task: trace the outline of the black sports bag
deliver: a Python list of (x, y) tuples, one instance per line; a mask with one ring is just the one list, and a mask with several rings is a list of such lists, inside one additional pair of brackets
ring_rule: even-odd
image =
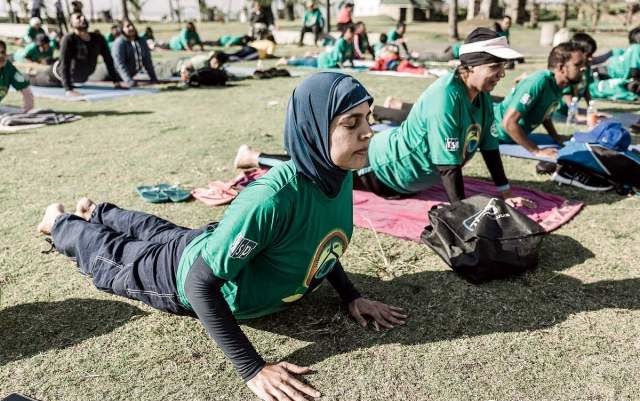
[(546, 232), (541, 226), (500, 199), (481, 195), (476, 195), (451, 205), (437, 205), (429, 211), (430, 225), (426, 227), (421, 236), (422, 241), (437, 253), (450, 267), (464, 278), (474, 283), (505, 277), (533, 269), (537, 266), (539, 248)]

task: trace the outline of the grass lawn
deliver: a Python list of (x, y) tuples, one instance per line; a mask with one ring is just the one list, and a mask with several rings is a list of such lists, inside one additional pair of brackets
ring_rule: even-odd
[[(140, 303), (100, 293), (61, 255), (40, 253), (48, 247), (34, 230), (46, 205), (59, 200), (71, 209), (81, 195), (158, 215), (182, 225), (196, 227), (221, 218), (225, 208), (210, 208), (198, 202), (163, 205), (145, 204), (133, 190), (139, 185), (165, 182), (189, 187), (204, 186), (209, 180), (233, 178), (232, 159), (239, 144), (247, 143), (267, 151), (280, 151), (286, 103), (292, 90), (302, 78), (243, 81), (225, 89), (167, 90), (160, 94), (93, 103), (70, 103), (37, 98), (37, 105), (84, 116), (78, 122), (16, 134), (0, 134), (0, 398), (16, 391), (46, 401), (83, 400), (252, 400), (252, 395), (197, 320), (157, 312)], [(432, 400), (459, 399), (540, 400), (544, 399), (607, 400), (639, 399), (640, 347), (640, 197), (622, 197), (613, 193), (595, 194), (556, 184), (535, 174), (535, 162), (504, 158), (507, 174), (515, 183), (585, 202), (587, 206), (574, 220), (544, 240), (539, 269), (524, 276), (477, 286), (459, 279), (428, 247), (357, 229), (342, 263), (363, 294), (406, 308), (412, 317), (405, 327), (382, 333), (363, 330), (349, 318), (328, 284), (284, 313), (243, 324), (244, 330), (267, 361), (286, 360), (318, 370), (308, 380), (322, 392), (322, 400)], [(414, 101), (432, 80), (390, 78), (359, 74), (359, 78), (380, 103), (388, 94)], [(533, 61), (510, 71), (494, 93), (506, 95), (516, 74), (545, 67), (544, 56), (549, 50), (538, 47), (539, 32), (515, 28), (512, 43)], [(410, 25), (409, 43), (421, 48), (444, 49), (446, 24)], [(202, 36), (212, 39), (224, 32), (243, 33), (243, 25), (202, 24)], [(625, 45), (626, 34), (596, 34), (601, 49)], [(469, 176), (489, 177), (479, 156), (464, 170)], [(168, 39), (175, 25), (155, 25), (158, 36)], [(372, 31), (389, 29), (389, 20), (371, 20)], [(632, 107), (600, 103), (604, 110), (637, 109)], [(300, 54), (298, 47), (282, 47), (279, 54)], [(15, 92), (5, 99), (5, 104), (20, 104)], [(470, 26), (462, 24), (461, 32), (470, 32)]]

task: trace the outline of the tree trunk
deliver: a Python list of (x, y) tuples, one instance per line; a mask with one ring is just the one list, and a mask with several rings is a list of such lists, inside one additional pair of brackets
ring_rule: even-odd
[(494, 17), (496, 13), (497, 4), (497, 0), (481, 0), (478, 12), (478, 16), (482, 18), (489, 19)]
[(533, 1), (532, 8), (530, 16), (530, 20), (529, 22), (530, 28), (537, 28), (539, 20), (540, 5), (537, 1)]
[(477, 0), (468, 0), (467, 5), (467, 20), (471, 20), (475, 18), (478, 14), (478, 7), (479, 5)]
[(129, 19), (128, 11), (128, 7), (127, 0), (121, 0), (122, 16), (122, 20)]
[(600, 20), (602, 12), (601, 3), (598, 1), (593, 5), (594, 9), (594, 13), (592, 19), (592, 30), (594, 31), (596, 30)]
[(327, 33), (328, 35), (331, 31), (331, 17), (330, 19), (331, 13), (330, 0), (326, 0), (326, 25)]
[(457, 16), (458, 9), (458, 0), (450, 0), (449, 6), (448, 21), (448, 29), (449, 37), (453, 39), (457, 40), (459, 39), (458, 26), (458, 14)]
[(506, 6), (506, 10), (505, 14), (511, 17), (513, 22), (519, 24), (523, 23), (525, 18), (526, 10), (525, 8), (526, 4), (526, 0), (510, 0)]
[(565, 0), (562, 5), (560, 18), (561, 20), (560, 24), (562, 28), (566, 28), (568, 20), (569, 8), (568, 0)]

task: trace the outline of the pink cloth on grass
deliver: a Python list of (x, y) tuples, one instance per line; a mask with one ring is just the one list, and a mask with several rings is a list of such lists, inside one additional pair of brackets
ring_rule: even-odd
[[(399, 238), (419, 242), (421, 233), (429, 223), (427, 213), (433, 206), (448, 202), (445, 191), (442, 186), (438, 184), (417, 195), (406, 198), (394, 200), (388, 200), (366, 191), (354, 190), (353, 198), (354, 212), (354, 225), (390, 235)], [(514, 195), (528, 198), (538, 204), (536, 209), (522, 208), (518, 209), (533, 220), (537, 222), (548, 232), (552, 231), (565, 224), (580, 212), (583, 203), (571, 201), (559, 196), (520, 187), (511, 187)], [(465, 194), (469, 196), (480, 194), (499, 196), (494, 184), (486, 181), (470, 178), (465, 178)], [(267, 169), (255, 169), (248, 172), (227, 183), (221, 183), (224, 189), (241, 189), (267, 172)], [(222, 196), (227, 204), (236, 196), (229, 197), (226, 192)], [(213, 206), (194, 193), (195, 198)], [(211, 184), (218, 185), (219, 181)], [(225, 203), (216, 203), (220, 205)]]
[(220, 206), (230, 203), (238, 194), (240, 190), (244, 189), (247, 185), (266, 173), (267, 170), (253, 169), (245, 172), (229, 182), (215, 181), (209, 183), (207, 188), (195, 188), (191, 193), (194, 198), (210, 206)]
[[(354, 190), (354, 225), (394, 236), (400, 238), (419, 242), (421, 233), (429, 223), (427, 213), (433, 206), (448, 202), (445, 191), (439, 184), (419, 194), (411, 197), (395, 200), (388, 200), (366, 191)], [(582, 203), (569, 201), (562, 197), (538, 191), (517, 187), (511, 187), (514, 195), (528, 198), (538, 204), (536, 209), (522, 208), (518, 209), (533, 220), (537, 222), (548, 232), (555, 230), (573, 218), (583, 207)], [(469, 178), (464, 178), (466, 196), (485, 194), (492, 196), (500, 196), (494, 185), (485, 181)]]

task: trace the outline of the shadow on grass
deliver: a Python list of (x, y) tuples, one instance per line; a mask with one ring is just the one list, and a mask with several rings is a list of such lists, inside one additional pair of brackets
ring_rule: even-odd
[(561, 323), (573, 314), (609, 308), (640, 309), (639, 280), (604, 281), (588, 284), (557, 272), (581, 263), (593, 257), (593, 253), (571, 238), (560, 235), (551, 235), (544, 241), (540, 268), (535, 272), (511, 279), (491, 282), (480, 285), (469, 284), (450, 271), (434, 271), (411, 274), (384, 281), (367, 275), (350, 274), (351, 278), (362, 293), (371, 298), (405, 308), (411, 316), (406, 326), (379, 333), (362, 329), (346, 317), (346, 313), (340, 305), (336, 294), (329, 286), (325, 286), (306, 301), (270, 318), (264, 318), (244, 323), (251, 327), (276, 333), (311, 343), (288, 356), (285, 360), (308, 366), (336, 355), (383, 344), (395, 344), (412, 345), (499, 333), (538, 331)]
[(125, 324), (133, 318), (148, 314), (137, 307), (118, 301), (74, 298), (55, 302), (38, 302), (18, 305), (0, 310), (0, 323), (2, 328), (0, 336), (0, 366), (13, 361), (29, 357), (33, 355), (53, 349), (62, 349), (79, 343), (87, 339), (108, 333)]
[(57, 111), (63, 113), (67, 113), (81, 116), (84, 118), (88, 117), (105, 116), (123, 116), (140, 115), (153, 114), (153, 111), (143, 110), (120, 111), (114, 110), (107, 110), (85, 111), (77, 111)]

